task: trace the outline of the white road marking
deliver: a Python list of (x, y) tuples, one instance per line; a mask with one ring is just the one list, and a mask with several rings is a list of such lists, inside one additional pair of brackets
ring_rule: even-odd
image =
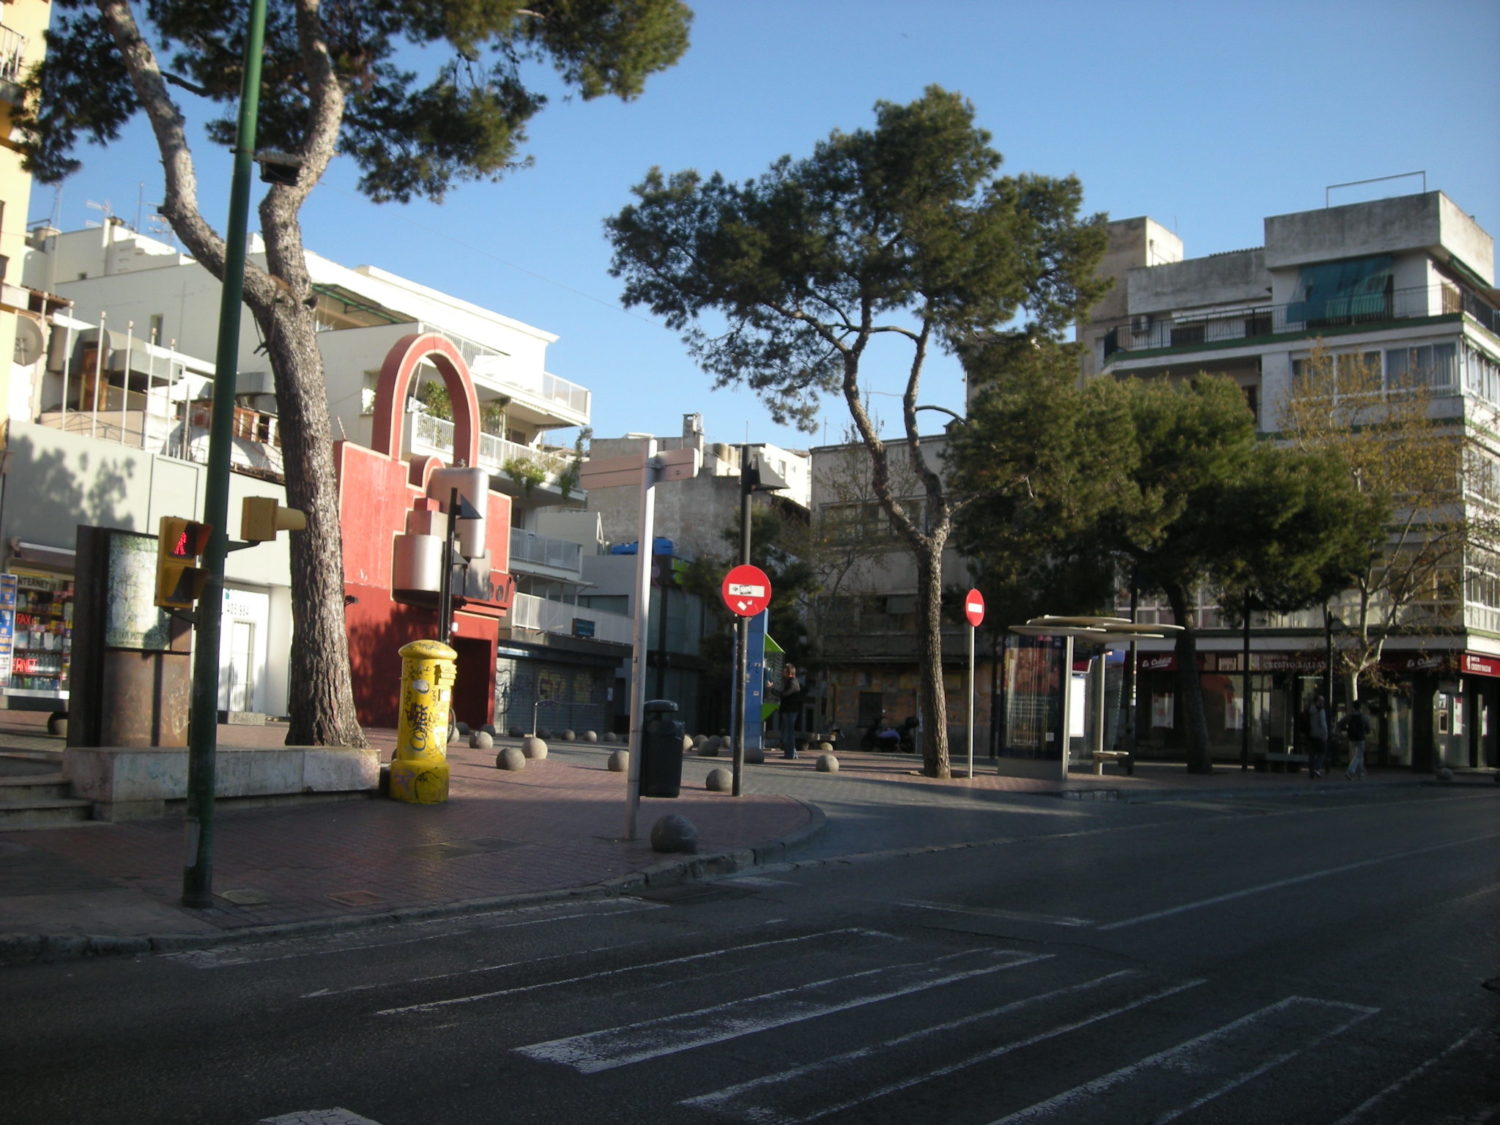
[(1384, 1100), (1409, 1085), (1427, 1071), (1448, 1056), (1464, 1048), (1469, 1042), (1484, 1030), (1477, 1026), (1439, 1053), (1408, 1072), (1399, 1079), (1381, 1090), (1334, 1123), (1334, 1125), (1348, 1125), (1359, 1120)]
[(1362, 860), (1332, 868), (1324, 869), (1196, 901), (1098, 926), (1099, 931), (1116, 930), (1250, 896), (1397, 860), (1406, 859), (1456, 847), (1461, 847), (1500, 838), (1500, 832)]
[(1161, 989), (1126, 1003), (1088, 1017), (1070, 1022), (1025, 1038), (1006, 1043), (944, 1066), (925, 1071), (920, 1074), (867, 1091), (858, 1098), (830, 1106), (820, 1106), (812, 1113), (800, 1118), (783, 1116), (763, 1105), (746, 1107), (738, 1115), (761, 1125), (795, 1125), (853, 1109), (885, 1096), (992, 1061), (1013, 1051), (1025, 1048), (1117, 1016), (1206, 983), (1206, 979), (1195, 979)]
[(681, 965), (740, 955), (748, 951), (800, 943), (832, 937), (854, 936), (887, 940), (895, 940), (892, 936), (876, 931), (847, 929), (739, 945), (668, 959), (589, 973), (575, 977), (532, 984), (380, 1010), (373, 1014), (384, 1016), (436, 1011), (448, 1007), (473, 1003), (491, 999), (588, 981), (620, 977), (661, 967)]
[[(887, 966), (798, 985), (697, 1010), (516, 1048), (516, 1052), (541, 1061), (557, 1062), (583, 1073), (594, 1073), (756, 1033), (1007, 970), (1043, 959), (1047, 956), (1001, 950), (988, 955), (1013, 958), (1003, 963), (970, 970), (944, 972), (939, 967), (957, 958), (974, 959), (972, 951), (950, 954), (928, 964)], [(853, 982), (865, 982), (876, 991), (858, 991), (852, 996), (842, 995)]]
[[(1339, 1002), (1292, 996), (1189, 1040), (997, 1120), (991, 1125), (1002, 1125), (1048, 1117), (1069, 1121), (1087, 1120), (1104, 1105), (1091, 1099), (1124, 1083), (1137, 1083), (1137, 1089), (1149, 1089), (1154, 1096), (1170, 1097), (1172, 1083), (1182, 1086), (1211, 1077), (1217, 1063), (1233, 1063), (1268, 1040), (1283, 1044), (1302, 1038), (1295, 1048), (1283, 1051), (1249, 1070), (1235, 1073), (1213, 1089), (1152, 1119), (1160, 1125), (1176, 1119), (1370, 1017), (1380, 1009)], [(1340, 1021), (1328, 1027), (1296, 1027), (1296, 1020), (1309, 1020), (1324, 1013), (1339, 1013)], [(1295, 1015), (1292, 1026), (1280, 1027), (1273, 1024), (1274, 1036), (1258, 1025), (1284, 1015)], [(1154, 1072), (1143, 1081), (1143, 1072)]]
[(995, 918), (1010, 921), (1019, 921), (1067, 927), (1089, 927), (1096, 924), (1093, 920), (1073, 917), (973, 906), (963, 906), (923, 900), (896, 901), (893, 905), (928, 910)]
[[(684, 1100), (678, 1104), (689, 1105), (758, 1121), (786, 1120), (776, 1116), (767, 1106), (750, 1101), (746, 1096), (770, 1088), (790, 1084), (808, 1076), (840, 1067), (887, 1052), (898, 1051), (922, 1039), (1015, 1012), (1029, 1006), (1096, 988), (1110, 982), (1138, 975), (1138, 970), (1120, 970), (1091, 980), (1023, 998), (961, 1018), (917, 1030), (888, 1041), (860, 1048), (740, 1083), (722, 1090)], [(835, 1107), (842, 1110), (858, 1103)], [(819, 1109), (819, 1115), (833, 1110)]]

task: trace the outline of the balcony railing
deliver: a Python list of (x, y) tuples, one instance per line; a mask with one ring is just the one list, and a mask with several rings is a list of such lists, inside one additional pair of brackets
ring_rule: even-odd
[[(559, 482), (571, 469), (578, 459), (575, 451), (546, 449), (522, 445), (493, 435), (481, 433), (479, 444), (479, 466), (495, 477), (508, 477), (507, 465), (537, 466), (545, 473), (544, 485), (559, 487)], [(413, 449), (433, 452), (451, 459), (454, 449), (454, 423), (426, 414), (408, 415), (411, 420)]]
[(517, 563), (529, 563), (564, 570), (577, 574), (581, 572), (582, 547), (577, 542), (539, 534), (523, 529), (512, 528), (510, 535), (510, 560), (513, 568)]
[(632, 642), (632, 619), (628, 616), (517, 593), (514, 598), (507, 624), (512, 629), (571, 636), (588, 636), (595, 640), (628, 645)]
[(1329, 300), (1317, 306), (1318, 315), (1310, 318), (1308, 301), (1234, 309), (1136, 315), (1109, 327), (1104, 343), (1106, 360), (1117, 353), (1190, 348), (1280, 334), (1377, 325), (1394, 320), (1419, 319), (1462, 312), (1493, 333), (1500, 334), (1500, 313), (1473, 293), (1448, 284)]
[(12, 28), (0, 24), (0, 82), (18, 86), (24, 77), (24, 56), (27, 43), (26, 36)]

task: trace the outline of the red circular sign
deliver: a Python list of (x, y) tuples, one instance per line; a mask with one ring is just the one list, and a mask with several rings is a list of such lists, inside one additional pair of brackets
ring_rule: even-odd
[(980, 592), (976, 589), (971, 589), (965, 597), (965, 617), (971, 626), (977, 628), (983, 621), (985, 610), (984, 600)]
[(760, 568), (746, 564), (734, 567), (726, 576), (721, 587), (721, 595), (726, 606), (736, 615), (747, 617), (755, 616), (766, 609), (771, 599), (772, 592), (769, 578)]

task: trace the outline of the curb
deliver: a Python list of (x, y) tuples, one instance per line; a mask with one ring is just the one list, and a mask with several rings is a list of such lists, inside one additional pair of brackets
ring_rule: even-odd
[(666, 861), (597, 883), (447, 903), (404, 907), (376, 913), (314, 919), (205, 934), (117, 935), (88, 935), (0, 934), (0, 965), (61, 962), (96, 957), (181, 952), (344, 931), (372, 925), (392, 925), (477, 914), (561, 901), (618, 897), (644, 889), (672, 885), (733, 874), (746, 869), (781, 862), (788, 852), (810, 841), (826, 828), (828, 818), (818, 806), (788, 797), (808, 811), (810, 823), (800, 831), (762, 845)]

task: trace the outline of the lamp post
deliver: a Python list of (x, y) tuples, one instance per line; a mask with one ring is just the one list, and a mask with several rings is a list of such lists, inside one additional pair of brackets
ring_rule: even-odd
[(1324, 606), (1325, 630), (1325, 649), (1324, 694), (1330, 724), (1333, 711), (1333, 631), (1335, 627), (1344, 628), (1344, 622), (1336, 615), (1331, 613), (1326, 602)]

